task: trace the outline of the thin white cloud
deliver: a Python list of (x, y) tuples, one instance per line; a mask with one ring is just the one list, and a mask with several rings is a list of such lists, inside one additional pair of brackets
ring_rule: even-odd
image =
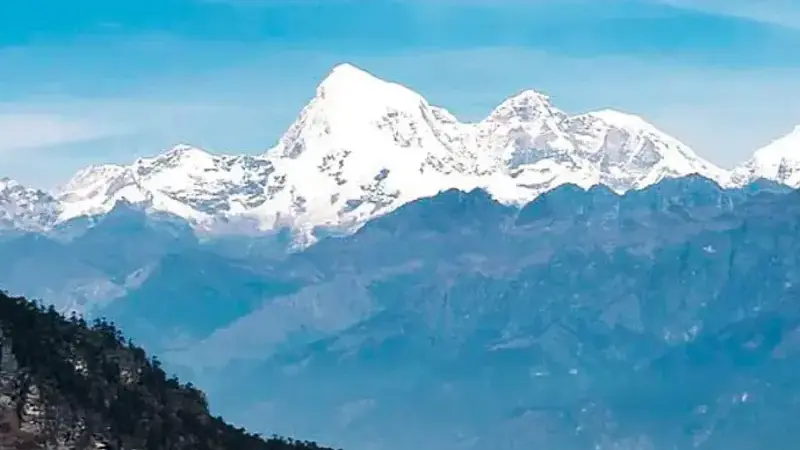
[(119, 134), (124, 132), (124, 128), (106, 123), (54, 114), (18, 113), (0, 113), (0, 154), (20, 150), (62, 145), (95, 140)]
[[(742, 18), (794, 28), (800, 28), (800, 1), (794, 0), (639, 0), (644, 3), (658, 3), (688, 9)], [(407, 3), (420, 5), (425, 7), (444, 4), (451, 5), (462, 5), (466, 3), (494, 6), (500, 6), (512, 4), (549, 3), (563, 3), (567, 0), (401, 0)], [(259, 6), (268, 6), (286, 4), (330, 3), (336, 0), (197, 0), (206, 3), (212, 3), (246, 7)], [(609, 3), (621, 1), (619, 0), (594, 0)], [(338, 0), (342, 2), (348, 0)]]
[(147, 133), (171, 128), (195, 121), (207, 114), (219, 113), (226, 106), (183, 101), (126, 98), (84, 99), (54, 97), (45, 99), (40, 98), (22, 99), (7, 103), (0, 103), (0, 154), (7, 154), (18, 149), (53, 148), (83, 142), (103, 140), (107, 138)]
[(656, 0), (661, 3), (682, 8), (702, 11), (711, 13), (743, 18), (760, 22), (800, 29), (800, 1), (796, 0)]

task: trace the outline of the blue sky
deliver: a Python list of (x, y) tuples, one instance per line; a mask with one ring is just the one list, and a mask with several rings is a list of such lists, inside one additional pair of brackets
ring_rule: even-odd
[(789, 131), (800, 118), (800, 2), (782, 0), (283, 0), (28, 0), (0, 5), (0, 174), (43, 187), (57, 186), (83, 165), (107, 162), (128, 162), (183, 141), (215, 151), (258, 153), (270, 148), (313, 94), (314, 87), (334, 64), (349, 61), (382, 77), (406, 84), (463, 119), (479, 119), (506, 97), (526, 87), (548, 92), (558, 106), (570, 112), (610, 107), (640, 114), (694, 147), (703, 156), (725, 167), (745, 159), (755, 148)]

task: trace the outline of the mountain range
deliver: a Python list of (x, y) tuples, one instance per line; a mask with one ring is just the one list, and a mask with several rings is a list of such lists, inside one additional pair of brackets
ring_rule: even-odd
[(0, 284), (13, 292), (32, 291), (47, 302), (85, 311), (88, 317), (107, 317), (164, 362), (165, 368), (207, 391), (211, 410), (250, 430), (300, 436), (346, 448), (397, 450), (404, 448), (516, 448), (665, 450), (691, 448), (722, 450), (789, 449), (798, 437), (790, 422), (800, 411), (800, 387), (794, 375), (800, 368), (798, 297), (800, 200), (795, 190), (764, 179), (741, 188), (724, 188), (712, 180), (694, 174), (620, 194), (600, 184), (588, 189), (566, 183), (519, 207), (499, 203), (486, 190), (450, 190), (406, 204), (365, 224), (351, 235), (327, 238), (305, 249), (266, 259), (230, 250), (230, 241), (200, 240), (187, 222), (169, 215), (158, 216), (123, 202), (72, 238), (59, 240), (37, 233), (7, 235), (0, 242)]
[(279, 144), (262, 156), (216, 156), (186, 145), (127, 166), (88, 167), (56, 193), (44, 193), (5, 179), (1, 187), (0, 286), (10, 292), (54, 304), (57, 310), (110, 319), (172, 371), (206, 391), (211, 410), (251, 431), (303, 437), (346, 448), (375, 450), (432, 449), (675, 450), (792, 450), (800, 437), (792, 420), (800, 413), (800, 316), (797, 311), (800, 264), (799, 130), (757, 151), (751, 159), (732, 171), (720, 170), (642, 119), (609, 110), (572, 116), (553, 108), (546, 96), (529, 90), (506, 101), (481, 122), (466, 125), (407, 89), (346, 65), (335, 68)]
[(350, 233), (373, 218), (383, 215), (406, 203), (453, 188), (466, 191), (481, 187), (503, 204), (520, 205), (566, 182), (585, 188), (601, 184), (619, 193), (652, 185), (665, 178), (699, 174), (724, 186), (743, 186), (761, 177), (794, 187), (800, 186), (800, 128), (754, 153), (753, 157), (732, 171), (723, 170), (698, 156), (692, 149), (637, 116), (611, 110), (570, 115), (554, 106), (546, 95), (529, 89), (506, 100), (478, 123), (461, 123), (445, 109), (434, 106), (417, 93), (396, 83), (384, 81), (348, 63), (336, 66), (317, 88), (316, 94), (275, 147), (258, 156), (212, 154), (195, 147), (181, 144), (155, 157), (142, 158), (129, 165), (102, 165), (85, 168), (53, 193), (26, 187), (10, 179), (0, 180), (0, 227), (36, 231), (51, 230), (66, 222), (106, 214), (120, 199), (156, 211), (182, 217), (201, 233), (253, 235), (283, 229), (291, 230), (292, 246), (302, 248), (329, 234)]

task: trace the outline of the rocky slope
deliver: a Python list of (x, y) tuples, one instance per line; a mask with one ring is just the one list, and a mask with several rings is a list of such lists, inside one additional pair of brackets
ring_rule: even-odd
[(66, 320), (52, 309), (46, 310), (22, 298), (13, 298), (0, 293), (0, 449), (131, 450), (138, 449), (245, 450), (263, 450), (320, 449), (316, 444), (276, 439), (265, 440), (229, 425), (219, 418), (210, 415), (204, 394), (190, 385), (181, 385), (174, 377), (168, 377), (156, 360), (148, 359), (143, 350), (125, 341), (112, 324), (97, 322), (90, 326), (80, 319)]
[(22, 226), (43, 228), (81, 216), (106, 213), (120, 199), (179, 216), (205, 230), (247, 232), (289, 227), (294, 230), (299, 246), (313, 242), (315, 226), (350, 232), (372, 218), (386, 213), (407, 202), (451, 188), (467, 190), (481, 186), (503, 203), (520, 204), (565, 182), (585, 187), (603, 184), (618, 192), (644, 187), (666, 178), (696, 173), (726, 184), (729, 174), (697, 156), (691, 149), (636, 116), (607, 110), (572, 116), (556, 108), (545, 94), (527, 90), (506, 100), (479, 123), (460, 123), (454, 116), (404, 86), (381, 80), (349, 64), (338, 65), (318, 86), (316, 94), (274, 148), (260, 156), (214, 155), (184, 144), (155, 157), (141, 159), (128, 166), (108, 165), (84, 168), (55, 195), (57, 202), (47, 201), (47, 211), (54, 210), (58, 214), (43, 214), (15, 208), (4, 213)]

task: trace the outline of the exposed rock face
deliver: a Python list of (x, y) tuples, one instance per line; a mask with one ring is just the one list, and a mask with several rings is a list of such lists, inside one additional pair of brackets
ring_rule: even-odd
[(69, 404), (56, 402), (51, 404), (49, 395), (43, 395), (42, 391), (29, 370), (21, 367), (14, 353), (11, 339), (0, 331), (0, 398), (0, 448), (13, 448), (94, 449), (109, 448), (110, 437), (100, 433), (96, 434), (88, 427), (84, 418), (79, 416)]

